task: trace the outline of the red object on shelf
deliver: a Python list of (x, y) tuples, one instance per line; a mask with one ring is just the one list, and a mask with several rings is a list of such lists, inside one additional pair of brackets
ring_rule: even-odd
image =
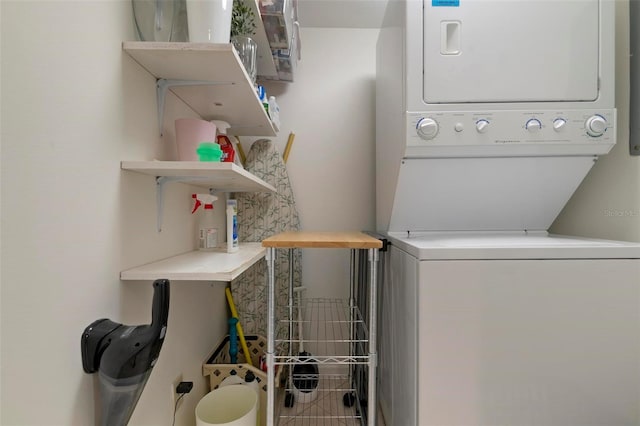
[(229, 139), (226, 135), (217, 135), (217, 143), (220, 145), (222, 152), (221, 162), (234, 162), (235, 155), (235, 151), (233, 145)]

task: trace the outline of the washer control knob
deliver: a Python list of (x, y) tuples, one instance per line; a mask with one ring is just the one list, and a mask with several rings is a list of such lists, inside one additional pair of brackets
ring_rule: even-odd
[(540, 130), (541, 130), (542, 126), (541, 122), (537, 119), (533, 118), (535, 119), (530, 119), (526, 122), (525, 127), (529, 132), (536, 132)]
[(607, 128), (607, 122), (605, 118), (599, 115), (595, 115), (586, 120), (585, 127), (588, 134), (593, 137), (598, 137), (603, 135)]
[(553, 122), (553, 127), (556, 132), (558, 132), (563, 131), (567, 123), (565, 119), (561, 118), (556, 118)]
[(416, 128), (418, 134), (422, 139), (426, 140), (430, 140), (434, 138), (437, 134), (439, 130), (439, 125), (434, 119), (430, 118), (422, 118), (417, 124)]
[(488, 130), (489, 124), (490, 124), (488, 120), (484, 119), (481, 119), (476, 122), (476, 129), (478, 133), (484, 133)]

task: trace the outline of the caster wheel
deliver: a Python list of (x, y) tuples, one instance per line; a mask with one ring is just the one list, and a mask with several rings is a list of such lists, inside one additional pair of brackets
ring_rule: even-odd
[(355, 401), (355, 395), (354, 397), (353, 393), (345, 393), (343, 396), (343, 405), (346, 407), (351, 407), (354, 405)]
[(289, 408), (293, 407), (294, 403), (294, 395), (291, 393), (286, 392), (284, 406), (288, 408)]

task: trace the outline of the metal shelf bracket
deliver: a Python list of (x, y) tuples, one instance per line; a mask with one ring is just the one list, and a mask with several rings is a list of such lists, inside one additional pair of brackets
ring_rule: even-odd
[(195, 80), (161, 79), (163, 78), (157, 80), (156, 84), (158, 111), (158, 122), (160, 134), (162, 137), (163, 132), (162, 132), (164, 109), (166, 94), (167, 90), (175, 86), (192, 86), (215, 85), (232, 85), (236, 83), (232, 82), (218, 82)]

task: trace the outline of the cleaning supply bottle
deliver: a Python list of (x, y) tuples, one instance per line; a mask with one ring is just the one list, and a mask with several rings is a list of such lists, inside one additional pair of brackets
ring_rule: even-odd
[(261, 85), (258, 86), (258, 91), (257, 91), (259, 99), (263, 106), (268, 116), (269, 114), (269, 104), (266, 89)]
[(258, 397), (257, 404), (257, 423), (256, 421), (257, 426), (260, 426), (261, 422), (261, 406), (260, 408), (261, 393), (260, 384), (259, 384), (255, 375), (250, 369), (245, 376), (245, 380), (244, 384), (252, 388), (256, 393)]
[(281, 123), (280, 124), (279, 110), (280, 112), (275, 96), (269, 96), (268, 101), (269, 107), (268, 112), (272, 122), (276, 131), (279, 131)]
[(217, 142), (220, 147), (222, 152), (222, 156), (221, 161), (224, 162), (234, 162), (235, 156), (235, 150), (232, 143), (226, 135), (219, 135), (215, 138), (217, 138)]
[[(240, 155), (237, 155), (238, 151), (237, 143), (240, 143), (236, 136), (236, 142), (230, 139), (227, 134), (227, 130), (230, 126), (230, 123), (220, 120), (211, 120), (216, 125), (217, 131), (216, 141), (222, 148), (225, 144), (220, 142), (229, 142), (232, 147), (232, 151), (231, 158), (233, 158), (232, 162), (238, 166), (244, 168), (240, 159)], [(220, 159), (223, 161), (225, 159)]]
[(227, 135), (227, 129), (231, 126), (228, 122), (220, 120), (212, 120), (211, 122), (216, 126), (217, 132), (218, 134), (223, 135)]
[(195, 201), (192, 213), (193, 214), (202, 206), (204, 207), (198, 222), (198, 250), (211, 251), (217, 248), (218, 244), (218, 231), (215, 225), (215, 220), (213, 210), (213, 202), (217, 200), (216, 196), (209, 194), (191, 194)]
[(227, 252), (232, 253), (238, 251), (238, 245), (239, 247), (238, 238), (237, 209), (237, 200), (229, 199), (227, 202), (226, 212), (227, 226)]

